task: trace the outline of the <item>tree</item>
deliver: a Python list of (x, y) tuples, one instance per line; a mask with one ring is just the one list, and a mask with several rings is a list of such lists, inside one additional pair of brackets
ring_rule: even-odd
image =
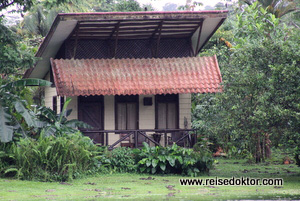
[[(299, 10), (299, 8), (297, 8), (297, 4), (295, 1), (291, 0), (258, 0), (258, 1), (266, 11), (275, 15), (275, 17), (280, 18), (285, 15), (291, 12), (293, 12)], [(249, 5), (253, 5), (252, 4), (257, 1), (251, 0), (241, 0), (244, 2)]]
[(8, 78), (9, 75), (14, 74), (18, 74), (23, 72), (23, 70), (32, 66), (35, 60), (32, 55), (32, 50), (29, 48), (27, 46), (24, 42), (21, 42), (19, 37), (15, 34), (8, 28), (2, 24), (2, 19), (0, 16), (0, 72), (0, 76), (3, 80), (4, 79)]
[(225, 148), (236, 147), (241, 151), (249, 151), (258, 163), (259, 162), (270, 156), (270, 148), (271, 144), (277, 146), (281, 143), (287, 144), (291, 147), (295, 147), (300, 138), (299, 126), (300, 118), (299, 114), (300, 110), (299, 99), (300, 101), (300, 52), (298, 47), (299, 41), (299, 30), (292, 27), (288, 27), (272, 14), (268, 13), (264, 8), (257, 3), (254, 3), (236, 16), (236, 23), (231, 23), (234, 27), (232, 34), (233, 38), (228, 37), (233, 45), (232, 49), (220, 44), (212, 46), (211, 50), (206, 50), (206, 54), (210, 52), (217, 52), (223, 78), (223, 93), (213, 95), (201, 95), (193, 96), (197, 104), (194, 108), (194, 126), (200, 128), (202, 132), (209, 136), (217, 142), (225, 143)]
[[(9, 7), (16, 6), (17, 8), (18, 9), (14, 11), (21, 12), (25, 12), (27, 11), (33, 6), (40, 2), (36, 0), (0, 0), (0, 11), (7, 9)], [(42, 1), (43, 6), (49, 8), (53, 7), (62, 3), (69, 2), (69, 0), (46, 0)]]

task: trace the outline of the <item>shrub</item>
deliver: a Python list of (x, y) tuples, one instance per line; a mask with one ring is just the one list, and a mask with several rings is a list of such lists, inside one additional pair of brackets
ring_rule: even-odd
[(118, 147), (110, 151), (106, 151), (104, 155), (103, 156), (102, 162), (105, 164), (109, 164), (108, 165), (111, 171), (115, 172), (119, 172), (123, 173), (128, 172), (136, 172), (137, 168), (137, 166), (135, 163), (135, 155), (133, 149), (124, 147)]
[(295, 155), (296, 165), (300, 167), (300, 147), (298, 147), (295, 152)]
[(162, 174), (179, 174), (192, 176), (196, 176), (204, 172), (209, 172), (209, 170), (213, 164), (213, 159), (210, 152), (196, 152), (191, 149), (181, 148), (175, 144), (171, 147), (158, 147), (160, 146), (153, 147), (149, 147), (149, 145), (144, 142), (144, 146), (141, 151), (137, 152), (138, 169), (141, 173)]
[(101, 156), (99, 156), (103, 150), (92, 143), (91, 139), (83, 136), (79, 133), (56, 137), (54, 136), (45, 137), (41, 136), (37, 140), (30, 138), (20, 139), (20, 142), (13, 143), (7, 154), (13, 162), (10, 165), (4, 172), (6, 174), (14, 172), (17, 178), (30, 180), (34, 179), (44, 181), (64, 181), (73, 179), (85, 174), (92, 174), (99, 170), (101, 164), (99, 160)]

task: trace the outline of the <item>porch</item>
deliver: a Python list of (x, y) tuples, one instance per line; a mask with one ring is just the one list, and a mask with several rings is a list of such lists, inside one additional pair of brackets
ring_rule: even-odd
[[(101, 145), (108, 146), (110, 151), (118, 146), (125, 147), (138, 148), (143, 146), (143, 142), (147, 143), (151, 146), (165, 146), (163, 147), (169, 146), (175, 143), (180, 146), (192, 148), (197, 141), (197, 130), (193, 129), (140, 129), (136, 130), (88, 130), (82, 131), (85, 135), (90, 137), (95, 143), (99, 143)], [(111, 135), (119, 135), (118, 140), (109, 145)], [(115, 137), (112, 138), (116, 139)]]

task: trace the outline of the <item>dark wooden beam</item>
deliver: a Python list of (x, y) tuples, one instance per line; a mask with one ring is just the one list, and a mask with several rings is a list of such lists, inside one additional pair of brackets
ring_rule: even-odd
[[(115, 23), (111, 23), (95, 24), (81, 24), (81, 27), (113, 27), (119, 22), (117, 21), (113, 22)], [(133, 23), (126, 23), (122, 22), (121, 24), (123, 27), (126, 26), (141, 26), (152, 25), (156, 25), (160, 22), (149, 22)]]
[(79, 23), (77, 22), (76, 26), (74, 28), (71, 33), (70, 33), (65, 41), (68, 42), (73, 35), (74, 35), (75, 31), (77, 31), (79, 28)]
[[(124, 27), (120, 26), (119, 30), (121, 31), (122, 30), (130, 30), (134, 29), (137, 30), (141, 29), (145, 30), (150, 29), (154, 29), (158, 26), (157, 25), (153, 26), (152, 24), (151, 26), (147, 26), (133, 27)], [(98, 27), (90, 28), (84, 28), (80, 27), (80, 31), (100, 31), (98, 30), (110, 31), (114, 28), (113, 27), (109, 28), (107, 27), (102, 27), (100, 30)]]
[(118, 23), (115, 28), (115, 29), (110, 36), (111, 39), (113, 37), (111, 36), (115, 33), (113, 32), (116, 32), (115, 43), (114, 52), (113, 57), (115, 57), (117, 50), (117, 46), (118, 42), (119, 32), (120, 22), (118, 22)]
[(204, 19), (201, 19), (198, 24), (198, 25), (194, 27), (194, 29), (191, 34), (191, 38), (192, 37), (199, 27), (203, 25), (203, 23)]
[(201, 21), (199, 25), (199, 30), (197, 42), (196, 48), (194, 56), (196, 56), (198, 51), (199, 45), (200, 40), (202, 31), (203, 23), (203, 21)]
[[(157, 42), (156, 46), (155, 57), (157, 57), (159, 49), (160, 40), (161, 38), (161, 34), (163, 23), (163, 21), (161, 21), (161, 24), (160, 22), (159, 27), (158, 32), (159, 30), (158, 34), (159, 33), (158, 35)], [(151, 37), (152, 38), (157, 34), (154, 32)]]
[[(129, 31), (123, 31), (119, 30), (119, 35), (133, 34), (137, 35), (138, 34), (145, 34), (153, 36), (157, 34), (159, 33), (155, 33), (152, 31), (137, 31), (133, 30)], [(109, 32), (105, 31), (105, 32), (98, 31), (90, 32), (86, 32), (78, 31), (78, 34), (81, 35), (109, 35), (111, 37), (117, 33), (115, 32)], [(194, 30), (163, 30), (162, 28), (161, 33), (167, 34), (165, 33), (187, 33), (191, 34), (192, 33), (190, 32)]]
[(172, 26), (168, 25), (165, 25), (165, 23), (163, 28), (164, 30), (173, 29), (186, 29), (193, 30), (198, 27), (198, 25), (190, 26), (185, 26), (175, 25), (177, 26), (173, 25)]
[[(118, 40), (122, 40), (137, 39), (151, 39), (151, 35), (131, 35), (129, 36), (118, 36)], [(116, 37), (109, 38), (109, 36), (81, 36), (78, 38), (83, 39), (87, 39), (85, 40), (92, 39), (103, 40), (107, 40), (112, 39), (113, 41)], [(190, 38), (190, 33), (186, 34), (179, 34), (161, 35), (161, 38), (165, 39), (168, 38)], [(154, 36), (152, 39), (154, 39), (158, 38), (158, 36)], [(75, 37), (70, 38), (74, 40), (75, 40)]]
[(76, 28), (75, 33), (76, 37), (75, 35), (75, 42), (74, 46), (73, 57), (71, 58), (75, 58), (77, 49), (78, 41), (78, 33), (79, 27), (78, 29), (79, 26), (79, 24)]
[(144, 19), (146, 18), (140, 19), (133, 18), (127, 19), (111, 19), (105, 18), (107, 19), (91, 20), (79, 20), (79, 22), (84, 23), (94, 23), (100, 22), (115, 21), (122, 20), (122, 22), (133, 22), (131, 21), (139, 22), (148, 21), (146, 22), (156, 21), (160, 21), (162, 20), (167, 22), (168, 21), (172, 22), (173, 20), (174, 22), (181, 21), (199, 21), (199, 17), (184, 17), (173, 19), (175, 18), (169, 18), (163, 17), (161, 18), (150, 18)]
[(110, 37), (112, 37), (113, 36), (115, 32), (119, 33), (120, 22), (118, 22), (115, 26), (113, 30), (111, 32)]
[(191, 36), (190, 38), (189, 36), (189, 41), (190, 45), (191, 55), (189, 56), (194, 56), (195, 55), (195, 51), (193, 47), (192, 40)]

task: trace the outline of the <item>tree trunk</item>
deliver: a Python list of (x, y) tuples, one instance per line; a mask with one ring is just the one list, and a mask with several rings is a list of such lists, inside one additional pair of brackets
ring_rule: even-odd
[(261, 162), (262, 158), (261, 151), (261, 145), (260, 136), (257, 132), (255, 135), (256, 141), (256, 146), (255, 155), (256, 163), (257, 163)]
[(271, 141), (269, 137), (269, 134), (267, 133), (266, 132), (264, 137), (265, 141), (265, 146), (264, 144), (265, 148), (266, 151), (265, 152), (265, 157), (267, 158), (271, 158)]

